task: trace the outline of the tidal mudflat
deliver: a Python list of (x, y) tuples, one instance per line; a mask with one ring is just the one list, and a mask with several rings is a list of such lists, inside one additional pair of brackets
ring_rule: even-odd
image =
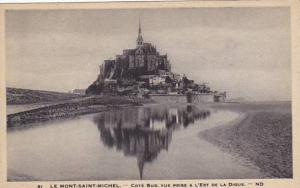
[(293, 178), (292, 157), (292, 123), (291, 102), (262, 102), (260, 103), (243, 103), (219, 104), (213, 105), (219, 109), (225, 109), (243, 114), (246, 116), (239, 121), (235, 121), (225, 126), (210, 129), (200, 133), (200, 138), (204, 139), (228, 152), (232, 154), (237, 154), (242, 157), (248, 159), (263, 171), (269, 174), (274, 178)]

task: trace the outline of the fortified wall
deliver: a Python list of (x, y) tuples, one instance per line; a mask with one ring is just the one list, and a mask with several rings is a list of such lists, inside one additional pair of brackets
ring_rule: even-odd
[(225, 100), (225, 99), (222, 95), (218, 96), (218, 95), (212, 93), (206, 94), (205, 93), (201, 94), (197, 94), (193, 93), (195, 94), (189, 94), (185, 95), (185, 94), (180, 95), (164, 94), (159, 94), (149, 95), (152, 100), (159, 103), (203, 103), (220, 102), (224, 102)]

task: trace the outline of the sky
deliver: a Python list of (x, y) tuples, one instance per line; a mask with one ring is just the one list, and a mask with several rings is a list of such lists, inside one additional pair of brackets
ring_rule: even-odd
[(197, 8), (153, 9), (76, 10), (6, 10), (6, 81), (7, 87), (13, 87), (67, 92), (76, 88), (86, 88), (96, 79), (99, 72), (99, 66), (106, 59), (114, 59), (116, 54), (121, 54), (123, 49), (134, 48), (138, 30), (138, 21), (141, 17), (142, 33), (145, 42), (152, 42), (162, 54), (167, 54), (172, 66), (172, 72), (183, 74), (199, 83), (208, 83), (212, 90), (226, 91), (229, 98), (243, 98), (247, 100), (291, 100), (291, 60), (289, 8), (272, 8)]

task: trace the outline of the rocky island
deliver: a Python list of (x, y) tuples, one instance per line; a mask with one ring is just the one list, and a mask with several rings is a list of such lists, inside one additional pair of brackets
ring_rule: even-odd
[(221, 93), (216, 91), (212, 91), (205, 83), (201, 84), (195, 83), (194, 80), (189, 79), (184, 75), (172, 72), (171, 69), (171, 65), (166, 54), (161, 55), (154, 44), (144, 42), (142, 35), (141, 25), (139, 21), (138, 36), (136, 40), (136, 47), (132, 49), (124, 49), (122, 55), (116, 55), (115, 60), (104, 60), (103, 64), (100, 65), (100, 71), (97, 79), (86, 89), (86, 94), (99, 95), (132, 95), (142, 97), (149, 97), (157, 101), (186, 102), (191, 102), (195, 103), (200, 102), (213, 102), (224, 101), (226, 97), (226, 92)]

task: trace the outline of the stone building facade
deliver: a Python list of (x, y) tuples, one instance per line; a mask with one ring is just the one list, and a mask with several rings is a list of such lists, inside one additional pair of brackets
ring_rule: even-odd
[(100, 67), (100, 72), (99, 79), (103, 80), (108, 79), (120, 80), (125, 79), (129, 79), (136, 78), (141, 75), (145, 75), (158, 74), (161, 69), (167, 72), (171, 72), (171, 66), (166, 54), (164, 55), (160, 55), (155, 46), (150, 43), (144, 42), (141, 29), (140, 24), (139, 25), (138, 36), (136, 42), (136, 47), (133, 49), (124, 49), (122, 55), (117, 55), (114, 60), (105, 60), (103, 64)]

